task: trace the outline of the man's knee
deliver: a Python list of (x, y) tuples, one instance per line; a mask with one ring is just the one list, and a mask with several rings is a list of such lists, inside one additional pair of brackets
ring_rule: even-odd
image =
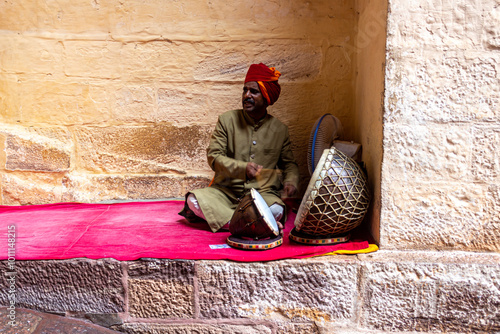
[(280, 221), (283, 218), (284, 208), (280, 205), (276, 203), (275, 203), (270, 206), (270, 209), (276, 221)]

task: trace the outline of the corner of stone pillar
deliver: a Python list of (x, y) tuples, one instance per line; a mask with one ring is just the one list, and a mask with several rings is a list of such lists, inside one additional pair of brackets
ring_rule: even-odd
[(2, 178), (3, 173), (4, 175), (6, 162), (5, 145), (6, 137), (1, 132), (0, 134), (0, 205), (3, 205), (3, 199)]
[(0, 133), (0, 171), (5, 169), (6, 162), (5, 145), (6, 138), (4, 134)]

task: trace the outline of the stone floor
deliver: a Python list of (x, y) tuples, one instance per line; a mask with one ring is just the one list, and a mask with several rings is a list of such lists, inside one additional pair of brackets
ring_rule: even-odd
[[(5, 307), (0, 307), (0, 333), (4, 334), (23, 334), (27, 333), (40, 334), (79, 334), (83, 333), (88, 334), (112, 334), (117, 332), (77, 319), (66, 317), (19, 308), (15, 308), (15, 315), (9, 317), (10, 311)], [(14, 317), (16, 323), (13, 327), (11, 322)]]

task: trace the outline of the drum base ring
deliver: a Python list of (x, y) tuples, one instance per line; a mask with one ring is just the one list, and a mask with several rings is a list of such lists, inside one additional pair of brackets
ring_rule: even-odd
[(280, 235), (273, 238), (256, 240), (246, 239), (240, 238), (232, 235), (227, 238), (227, 244), (232, 247), (245, 250), (266, 250), (274, 248), (282, 245), (283, 241), (283, 237)]
[(303, 244), (314, 245), (328, 245), (346, 242), (350, 240), (350, 233), (346, 233), (334, 235), (315, 236), (297, 231), (295, 227), (291, 231), (289, 235), (289, 239), (295, 242)]

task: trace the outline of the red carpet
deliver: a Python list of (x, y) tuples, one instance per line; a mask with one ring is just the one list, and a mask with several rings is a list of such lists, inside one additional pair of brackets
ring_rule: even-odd
[(174, 259), (225, 259), (239, 261), (265, 261), (289, 258), (300, 258), (323, 254), (339, 250), (362, 251), (369, 248), (369, 241), (356, 241), (330, 246), (310, 246), (297, 244), (289, 241), (288, 234), (294, 225), (295, 213), (290, 214), (285, 228), (283, 245), (271, 250), (259, 251), (248, 251), (229, 248), (217, 248), (226, 246), (225, 240), (231, 234), (227, 232), (212, 233), (205, 224), (190, 224), (182, 217), (177, 214), (182, 208), (184, 201), (163, 201), (159, 202), (143, 202), (108, 204), (89, 204), (69, 203), (29, 206), (0, 206), (0, 224), (2, 231), (0, 239), (0, 259), (7, 259), (8, 238), (13, 239), (8, 226), (15, 226), (15, 260), (24, 260), (66, 259), (84, 257), (92, 259), (109, 258), (120, 260), (133, 260), (144, 257)]

